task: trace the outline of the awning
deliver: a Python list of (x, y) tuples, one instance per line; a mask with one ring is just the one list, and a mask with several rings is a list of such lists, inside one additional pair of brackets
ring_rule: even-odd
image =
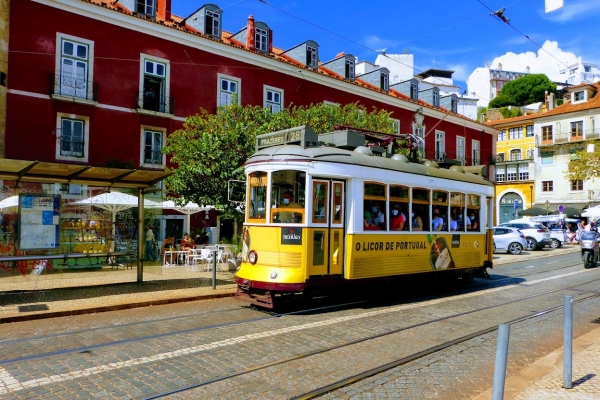
[(137, 189), (145, 189), (150, 188), (172, 173), (171, 172), (160, 170), (132, 169), (110, 168), (77, 164), (57, 163), (9, 159), (0, 159), (0, 179), (15, 181), (50, 183), (64, 183), (83, 184), (108, 188), (115, 187)]

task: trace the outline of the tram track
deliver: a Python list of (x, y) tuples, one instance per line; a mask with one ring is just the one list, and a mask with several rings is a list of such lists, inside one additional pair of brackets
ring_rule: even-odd
[[(429, 325), (501, 307), (568, 290), (573, 290), (582, 284), (578, 284), (573, 286), (551, 290), (517, 299), (483, 307), (434, 319), (420, 323), (402, 327), (333, 346), (299, 354), (293, 356), (232, 373), (226, 374), (203, 381), (146, 397), (141, 397), (145, 400), (155, 399), (200, 388), (212, 384), (291, 362), (304, 359), (362, 343), (394, 334)], [(418, 359), (474, 338), (497, 330), (497, 324), (463, 336), (381, 366), (367, 370), (293, 398), (298, 399), (306, 399), (313, 398), (336, 389)], [(560, 305), (539, 311), (504, 322), (512, 324), (528, 320), (564, 308)], [(576, 300), (575, 304), (600, 297), (600, 293), (594, 293), (586, 297)], [(599, 282), (600, 278), (585, 283)]]

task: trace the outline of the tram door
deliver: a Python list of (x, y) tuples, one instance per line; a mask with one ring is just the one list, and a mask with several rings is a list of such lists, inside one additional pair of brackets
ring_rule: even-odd
[(313, 179), (312, 222), (315, 227), (312, 232), (309, 248), (309, 275), (339, 275), (343, 274), (344, 250), (344, 217), (345, 211), (344, 192), (344, 181), (325, 179)]

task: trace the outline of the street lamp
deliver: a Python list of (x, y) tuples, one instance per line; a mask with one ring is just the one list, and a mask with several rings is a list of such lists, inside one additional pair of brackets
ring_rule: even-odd
[(547, 216), (549, 213), (549, 209), (550, 203), (547, 199), (545, 203), (545, 204), (547, 211)]

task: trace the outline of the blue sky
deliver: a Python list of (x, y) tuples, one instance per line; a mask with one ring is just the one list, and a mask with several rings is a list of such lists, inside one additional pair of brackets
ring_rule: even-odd
[[(358, 2), (347, 0), (213, 0), (223, 11), (223, 30), (235, 32), (244, 27), (248, 16), (253, 15), (256, 20), (266, 22), (273, 31), (274, 45), (279, 48), (288, 49), (309, 39), (318, 42), (321, 62), (331, 60), (338, 52), (345, 52), (374, 63), (377, 54), (375, 50), (386, 48), (388, 54), (407, 52), (414, 55), (415, 73), (432, 68), (455, 70), (454, 83), (466, 89), (466, 79), (476, 67), (484, 67), (486, 62), (495, 67), (501, 61), (504, 70), (524, 71), (523, 62), (530, 67), (532, 73), (554, 74), (560, 63), (571, 63), (579, 56), (584, 61), (600, 64), (600, 46), (596, 43), (600, 35), (600, 0), (564, 0), (565, 8), (545, 14), (544, 0), (455, 0), (451, 1), (413, 0), (373, 0)], [(204, 4), (203, 0), (172, 0), (173, 14), (186, 17)], [(490, 10), (497, 10), (505, 8), (504, 16), (510, 20), (510, 26), (490, 15)]]

